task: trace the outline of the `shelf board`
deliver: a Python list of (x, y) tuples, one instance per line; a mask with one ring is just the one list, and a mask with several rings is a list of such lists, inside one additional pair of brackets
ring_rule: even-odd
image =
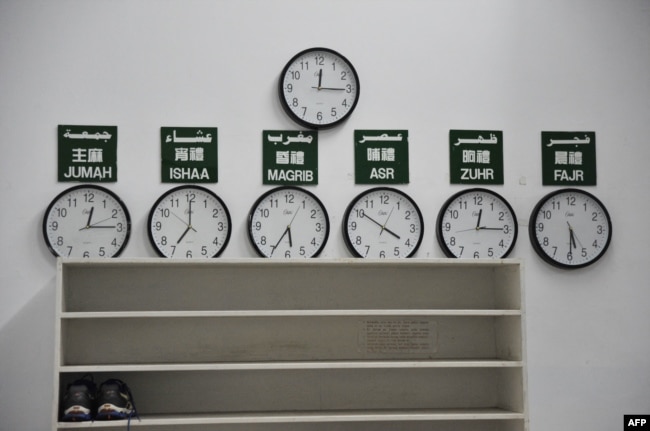
[(103, 312), (62, 312), (60, 318), (65, 319), (129, 318), (193, 318), (216, 317), (243, 317), (247, 318), (254, 317), (344, 317), (393, 316), (399, 317), (418, 316), (441, 316), (480, 317), (521, 316), (521, 310), (485, 309), (446, 309), (442, 310), (432, 309), (384, 309), (380, 310), (374, 309), (309, 309), (307, 310), (246, 310), (198, 311), (127, 311)]
[[(131, 427), (141, 427), (167, 425), (185, 425), (236, 424), (291, 423), (324, 423), (347, 422), (368, 422), (372, 421), (381, 422), (421, 421), (460, 420), (523, 420), (525, 414), (496, 408), (485, 409), (453, 409), (358, 411), (299, 412), (262, 412), (227, 414), (179, 415), (151, 415), (131, 419)], [(57, 423), (57, 429), (72, 429), (86, 426), (90, 428), (115, 427), (118, 422), (114, 421), (106, 422), (78, 423)]]
[(392, 360), (388, 361), (378, 360), (340, 361), (305, 361), (249, 362), (202, 363), (192, 364), (159, 364), (77, 365), (61, 366), (60, 373), (144, 372), (203, 371), (228, 371), (251, 370), (279, 370), (360, 369), (396, 369), (427, 368), (514, 368), (523, 366), (523, 362), (498, 359), (446, 360)]

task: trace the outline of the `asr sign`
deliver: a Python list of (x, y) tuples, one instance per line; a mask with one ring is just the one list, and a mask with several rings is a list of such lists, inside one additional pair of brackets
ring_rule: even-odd
[(318, 184), (318, 135), (316, 131), (263, 131), (263, 184), (272, 185), (313, 185)]
[(214, 127), (205, 127), (201, 128), (191, 127), (161, 127), (161, 178), (163, 183), (216, 183), (218, 179), (218, 148), (217, 135), (218, 129)]
[(58, 182), (117, 182), (117, 126), (93, 126), (71, 125), (58, 125)]
[(543, 185), (578, 185), (587, 186), (596, 185), (596, 143), (595, 132), (560, 132), (542, 131), (541, 136)]
[(355, 184), (409, 184), (409, 176), (408, 130), (355, 130), (354, 134), (355, 150)]
[(500, 185), (504, 184), (503, 167), (503, 131), (477, 130), (450, 130), (449, 136), (450, 160), (450, 184), (489, 184)]

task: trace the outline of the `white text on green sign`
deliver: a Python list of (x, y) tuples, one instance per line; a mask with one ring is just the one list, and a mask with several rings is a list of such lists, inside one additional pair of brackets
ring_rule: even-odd
[(58, 181), (63, 182), (81, 181), (86, 182), (117, 182), (117, 126), (96, 126), (58, 125)]
[(316, 131), (263, 131), (263, 184), (284, 185), (301, 185), (318, 184), (318, 135)]
[(161, 127), (161, 174), (162, 182), (176, 182), (213, 183), (218, 181), (218, 157), (217, 128), (209, 127), (198, 128), (194, 127)]
[(450, 184), (503, 184), (503, 131), (479, 130), (450, 130), (449, 138), (450, 160)]
[(354, 134), (355, 148), (355, 184), (408, 184), (409, 177), (408, 130), (355, 130)]

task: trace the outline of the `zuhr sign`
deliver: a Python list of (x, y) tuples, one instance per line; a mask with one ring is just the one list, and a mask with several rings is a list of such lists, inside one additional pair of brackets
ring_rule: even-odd
[(503, 132), (486, 130), (450, 130), (449, 146), (450, 150), (450, 184), (489, 184), (500, 185), (504, 184), (503, 165)]

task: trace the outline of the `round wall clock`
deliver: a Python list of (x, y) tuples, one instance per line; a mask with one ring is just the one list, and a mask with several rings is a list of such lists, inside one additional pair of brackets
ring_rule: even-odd
[(354, 110), (359, 99), (360, 89), (358, 76), (352, 64), (343, 56), (337, 52), (326, 48), (310, 48), (295, 55), (285, 66), (281, 73), (278, 87), (280, 103), (286, 113), (297, 123), (305, 128), (321, 129), (333, 127), (344, 121)]
[(555, 191), (543, 197), (535, 207), (531, 215), (529, 225), (529, 235), (534, 249), (543, 260), (557, 267), (568, 269), (573, 269), (587, 266), (595, 262), (603, 256), (609, 246), (612, 235), (612, 225), (610, 217), (605, 207), (596, 197), (585, 191), (570, 188)]
[(489, 190), (480, 188), (473, 188), (456, 193), (447, 200), (440, 209), (436, 223), (436, 234), (438, 242), (447, 257), (458, 258), (505, 258), (514, 248), (518, 233), (518, 225), (514, 211), (508, 202), (498, 194)]
[(251, 242), (257, 253), (262, 257), (275, 258), (308, 258), (318, 256), (326, 244), (329, 234), (329, 221), (327, 211), (319, 199), (313, 194), (301, 188), (290, 186), (281, 186), (264, 193), (254, 204), (250, 210), (248, 231)]
[(227, 208), (223, 201), (214, 193), (206, 188), (194, 185), (184, 185), (172, 189), (161, 195), (151, 208), (148, 219), (148, 233), (149, 239), (156, 252), (162, 257), (173, 258), (211, 258), (219, 256), (224, 250), (229, 240), (232, 228), (230, 216)]
[(358, 257), (369, 258), (405, 258), (412, 257), (418, 249), (422, 241), (424, 227), (422, 215), (416, 203), (406, 194), (396, 189), (385, 187), (376, 187), (363, 192), (353, 199), (346, 209), (343, 221), (343, 234), (346, 245), (352, 254)]
[(116, 194), (104, 187), (93, 185), (78, 185), (64, 191), (54, 198), (46, 210), (43, 221), (43, 231), (45, 242), (52, 253), (56, 256), (71, 258), (103, 258), (116, 257), (121, 253), (128, 242), (131, 229), (131, 222), (129, 213), (126, 206)]

